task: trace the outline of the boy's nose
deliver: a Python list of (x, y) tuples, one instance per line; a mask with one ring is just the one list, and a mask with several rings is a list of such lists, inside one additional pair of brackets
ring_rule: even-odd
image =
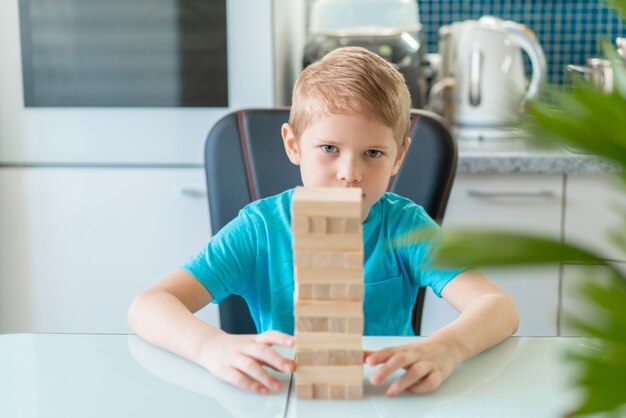
[(352, 159), (345, 159), (347, 160), (342, 162), (337, 173), (338, 179), (344, 181), (349, 184), (354, 183), (359, 183), (362, 179), (362, 174), (357, 162)]

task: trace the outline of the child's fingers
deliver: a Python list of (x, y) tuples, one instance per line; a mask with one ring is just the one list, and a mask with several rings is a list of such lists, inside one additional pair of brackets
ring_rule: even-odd
[(370, 376), (370, 380), (372, 384), (376, 385), (382, 383), (388, 376), (392, 374), (400, 368), (404, 368), (415, 362), (417, 360), (413, 354), (409, 352), (399, 352), (393, 354), (377, 371)]
[(293, 347), (295, 344), (295, 338), (287, 334), (277, 331), (266, 331), (266, 332), (259, 334), (254, 337), (255, 341), (260, 342), (267, 344), (284, 346), (289, 347)]
[(287, 359), (282, 356), (269, 346), (261, 343), (256, 343), (245, 347), (242, 352), (258, 361), (263, 363), (276, 370), (283, 373), (289, 373), (293, 372), (295, 368), (295, 364), (293, 360)]
[(365, 363), (371, 366), (385, 362), (386, 360), (394, 354), (394, 349), (390, 348), (380, 350), (376, 351), (371, 351), (365, 352), (364, 359)]
[(441, 385), (443, 378), (441, 374), (433, 371), (418, 382), (407, 389), (410, 392), (418, 394), (422, 394), (431, 392)]
[(282, 385), (280, 381), (272, 376), (265, 370), (261, 366), (255, 359), (245, 356), (238, 356), (233, 365), (233, 367), (242, 372), (250, 378), (254, 379), (266, 388), (273, 391), (279, 391)]
[(260, 393), (264, 394), (268, 392), (267, 388), (258, 382), (255, 381), (244, 373), (238, 370), (231, 368), (229, 368), (221, 377), (226, 381), (240, 388), (253, 392)]
[(387, 387), (386, 394), (389, 396), (393, 396), (415, 385), (425, 378), (432, 370), (425, 362), (418, 362), (409, 366), (404, 374)]

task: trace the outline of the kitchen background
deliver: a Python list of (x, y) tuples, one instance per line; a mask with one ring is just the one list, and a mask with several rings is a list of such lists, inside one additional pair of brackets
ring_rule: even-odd
[[(19, 4), (69, 5), (85, 0), (0, 0), (0, 201), (0, 332), (78, 332), (127, 333), (126, 312), (132, 298), (195, 253), (210, 236), (202, 152), (206, 134), (216, 119), (231, 109), (288, 104), (289, 92), (301, 68), (307, 13), (314, 0), (213, 0), (228, 4), (227, 36), (229, 57), (227, 80), (229, 87), (228, 107), (121, 107), (25, 106), (23, 79), (29, 65), (22, 66), (22, 42), (27, 25), (20, 26)], [(554, 237), (592, 237), (592, 223), (613, 224), (608, 202), (615, 195), (604, 180), (585, 171), (531, 170), (540, 159), (530, 159), (529, 170), (516, 171), (509, 163), (502, 170), (463, 172), (457, 176), (445, 220), (450, 226), (485, 225), (545, 232)], [(502, 4), (492, 1), (419, 0), (419, 10), (427, 53), (437, 53), (437, 31), (440, 25), (489, 14), (527, 24), (537, 34), (545, 50), (552, 82), (563, 82), (567, 63), (584, 63), (586, 58), (599, 54), (597, 36), (626, 36), (626, 29), (611, 10), (598, 1), (511, 1)], [(505, 289), (517, 297), (525, 319), (519, 335), (562, 335), (558, 314), (570, 301), (560, 296), (574, 269), (555, 266), (496, 275)], [(104, 9), (128, 21), (126, 8), (146, 6), (148, 11), (166, 12), (167, 6), (201, 3), (209, 0), (148, 0), (128, 2), (91, 2), (90, 13), (105, 18)], [(76, 30), (71, 39), (102, 41), (83, 35), (96, 27), (79, 18), (77, 26), (57, 25), (61, 32)], [(217, 309), (213, 304), (199, 314), (210, 323), (218, 324)], [(476, 194), (520, 196), (509, 201), (471, 198)], [(137, 26), (137, 36), (155, 41), (146, 24)], [(39, 52), (54, 59), (64, 56), (48, 46)], [(69, 43), (58, 37), (42, 36), (45, 41), (60, 41), (61, 51)], [(432, 313), (426, 316), (446, 322), (453, 316)], [(434, 322), (423, 325), (427, 334), (442, 324)], [(219, 25), (200, 25), (204, 31), (215, 32)], [(100, 31), (106, 40), (119, 31)], [(116, 71), (122, 67), (114, 58), (109, 60)], [(55, 17), (63, 17), (59, 7), (52, 7)], [(32, 34), (40, 33), (41, 26), (31, 26)], [(153, 66), (153, 61), (140, 60), (139, 64)], [(165, 53), (177, 54), (175, 47)]]
[[(536, 34), (544, 50), (548, 67), (548, 78), (550, 82), (560, 84), (567, 82), (565, 68), (566, 64), (575, 64), (584, 65), (587, 58), (601, 55), (598, 38), (605, 35), (612, 41), (618, 36), (624, 36), (626, 25), (603, 0), (560, 0), (550, 1), (528, 0), (418, 0), (420, 19), (423, 26), (423, 34), (427, 53), (437, 52), (437, 35), (439, 26), (468, 19), (477, 19), (484, 15), (491, 15), (525, 24)], [(316, 0), (308, 0), (309, 7)]]
[(583, 66), (587, 57), (602, 56), (598, 40), (600, 36), (607, 36), (613, 42), (616, 36), (623, 36), (625, 29), (624, 21), (620, 20), (616, 13), (602, 1), (574, 0), (541, 1), (537, 0), (510, 0), (506, 1), (488, 0), (420, 0), (418, 3), (428, 51), (437, 51), (437, 29), (443, 24), (468, 19), (476, 19), (485, 14), (490, 14), (525, 24), (536, 34), (544, 50), (548, 67), (548, 78), (550, 82), (561, 84), (567, 80), (564, 69), (567, 64), (579, 64)]

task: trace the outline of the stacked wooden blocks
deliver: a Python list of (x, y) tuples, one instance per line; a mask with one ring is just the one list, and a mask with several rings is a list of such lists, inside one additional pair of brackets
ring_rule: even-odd
[(292, 198), (292, 222), (295, 282), (294, 307), (297, 367), (295, 384), (297, 399), (356, 399), (363, 397), (363, 354), (361, 341), (363, 332), (363, 249), (361, 215), (361, 189), (331, 188), (307, 188), (297, 187)]

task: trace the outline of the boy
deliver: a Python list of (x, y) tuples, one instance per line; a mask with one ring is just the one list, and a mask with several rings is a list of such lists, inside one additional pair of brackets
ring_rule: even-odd
[[(422, 242), (391, 249), (389, 244), (418, 227), (438, 228), (421, 207), (406, 199), (385, 192), (390, 178), (398, 171), (409, 145), (410, 96), (402, 75), (386, 61), (362, 48), (340, 48), (304, 70), (295, 85), (289, 123), (283, 124), (282, 135), (286, 152), (292, 163), (299, 165), (304, 186), (357, 187), (362, 189), (365, 293), (364, 309), (365, 335), (412, 335), (411, 314), (419, 286), (428, 285), (461, 313), (458, 319), (427, 338), (411, 344), (365, 353), (364, 361), (370, 365), (383, 364), (371, 377), (372, 384), (381, 384), (388, 375), (401, 368), (407, 371), (386, 388), (389, 397), (404, 391), (423, 394), (437, 388), (462, 361), (498, 343), (515, 332), (518, 325), (518, 316), (513, 301), (479, 272), (434, 270), (428, 266), (428, 242)], [(272, 345), (293, 346), (293, 270), (290, 229), (290, 208), (292, 189), (281, 194), (254, 202), (243, 209), (237, 217), (214, 236), (200, 253), (155, 286), (137, 297), (129, 309), (129, 324), (138, 335), (155, 344), (200, 364), (217, 376), (239, 387), (260, 393), (280, 390), (280, 381), (269, 374), (262, 366), (268, 366), (285, 373), (293, 372), (295, 364), (272, 349)], [(211, 302), (218, 302), (231, 293), (242, 295), (247, 301), (260, 335), (230, 335), (199, 320), (191, 314)]]

